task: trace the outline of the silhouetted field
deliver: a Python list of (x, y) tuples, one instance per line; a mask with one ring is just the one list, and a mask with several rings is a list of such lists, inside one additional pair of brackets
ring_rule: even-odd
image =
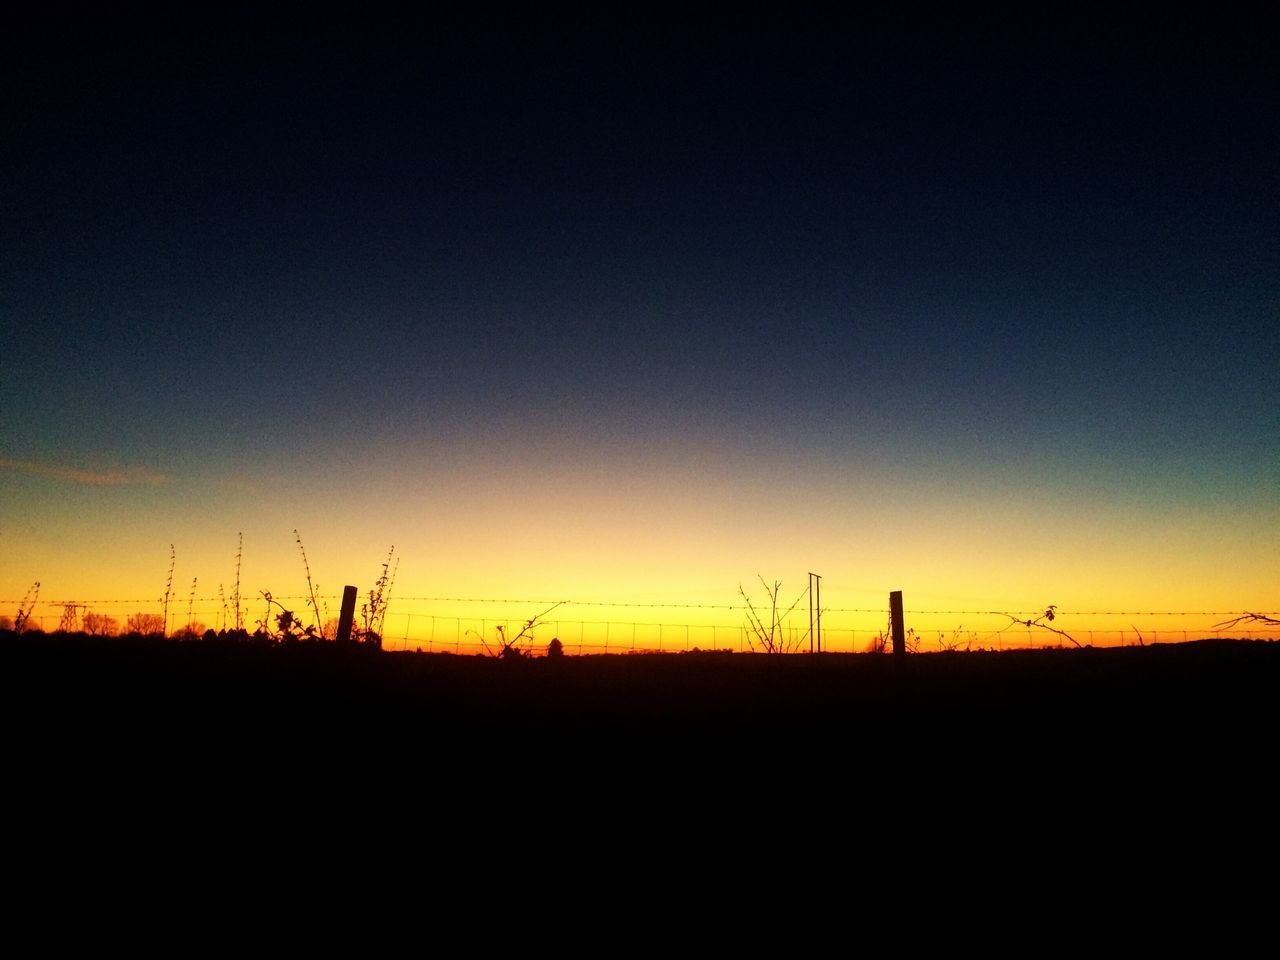
[(442, 654), (346, 652), (320, 644), (288, 648), (11, 634), (0, 640), (5, 727), (14, 746), (10, 760), (73, 777), (91, 769), (101, 776), (207, 778), (212, 786), (262, 777), (278, 784), (293, 774), (346, 781), (411, 779), (437, 792), (513, 786), (677, 790), (681, 783), (790, 778), (809, 783), (854, 774), (862, 789), (875, 791), (905, 782), (929, 790), (977, 777), (1071, 788), (1150, 776), (1250, 779), (1271, 744), (1280, 669), (1280, 643), (1219, 641), (1139, 648), (914, 655), (899, 669), (888, 655), (774, 656), (711, 653), (578, 657), (507, 662)]

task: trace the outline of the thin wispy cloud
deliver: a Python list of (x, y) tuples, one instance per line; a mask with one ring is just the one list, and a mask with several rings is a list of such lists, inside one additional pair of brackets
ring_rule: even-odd
[(166, 485), (172, 481), (169, 476), (144, 469), (114, 469), (102, 470), (84, 469), (34, 461), (5, 458), (0, 458), (0, 469), (50, 479), (90, 486), (119, 486), (138, 485), (155, 486)]

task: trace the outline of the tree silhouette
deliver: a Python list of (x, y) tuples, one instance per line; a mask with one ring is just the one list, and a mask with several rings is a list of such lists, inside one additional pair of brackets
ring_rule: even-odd
[(126, 632), (133, 633), (143, 636), (159, 636), (164, 634), (164, 621), (160, 615), (139, 612), (126, 617)]
[(105, 637), (117, 635), (119, 624), (117, 619), (107, 615), (86, 611), (83, 616), (82, 620), (84, 632), (92, 636), (100, 636)]

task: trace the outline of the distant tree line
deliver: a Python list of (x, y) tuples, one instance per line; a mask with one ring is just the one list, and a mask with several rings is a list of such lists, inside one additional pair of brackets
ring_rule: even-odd
[[(104, 638), (173, 639), (187, 641), (254, 643), (266, 645), (319, 642), (325, 639), (312, 628), (305, 630), (293, 615), (275, 617), (275, 631), (260, 623), (257, 629), (251, 632), (245, 629), (210, 629), (203, 623), (194, 620), (174, 631), (166, 633), (164, 618), (161, 614), (139, 612), (126, 617), (123, 629), (118, 618), (86, 609), (76, 623), (64, 616), (57, 629), (47, 635), (81, 636)], [(0, 633), (30, 635), (47, 633), (27, 617), (20, 624), (6, 616), (0, 616)], [(353, 640), (380, 645), (380, 635), (357, 627), (353, 632)], [(328, 636), (332, 638), (336, 633), (336, 620), (329, 624)]]

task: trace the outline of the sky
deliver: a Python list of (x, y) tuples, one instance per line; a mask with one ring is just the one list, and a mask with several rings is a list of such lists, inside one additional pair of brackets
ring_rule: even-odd
[[(1267, 23), (1176, 14), (1135, 22), (1034, 12), (1013, 21), (963, 12), (812, 23), (458, 23), (414, 15), (243, 13), (234, 8), (201, 12), (52, 14), (16, 23), (5, 43), (0, 166), (0, 599), (19, 598), (38, 579), (45, 599), (145, 599), (164, 593), (172, 543), (179, 594), (230, 592), (238, 535), (244, 534), (243, 593), (304, 591), (296, 529), (324, 593), (370, 583), (394, 543), (400, 596), (730, 604), (761, 575), (797, 592), (815, 570), (831, 607), (880, 609), (895, 588), (920, 610), (1232, 611), (1280, 609), (1280, 428), (1274, 374), (1280, 349), (1280, 84)], [(646, 620), (699, 615), (638, 609)], [(404, 610), (461, 614), (424, 602)]]

